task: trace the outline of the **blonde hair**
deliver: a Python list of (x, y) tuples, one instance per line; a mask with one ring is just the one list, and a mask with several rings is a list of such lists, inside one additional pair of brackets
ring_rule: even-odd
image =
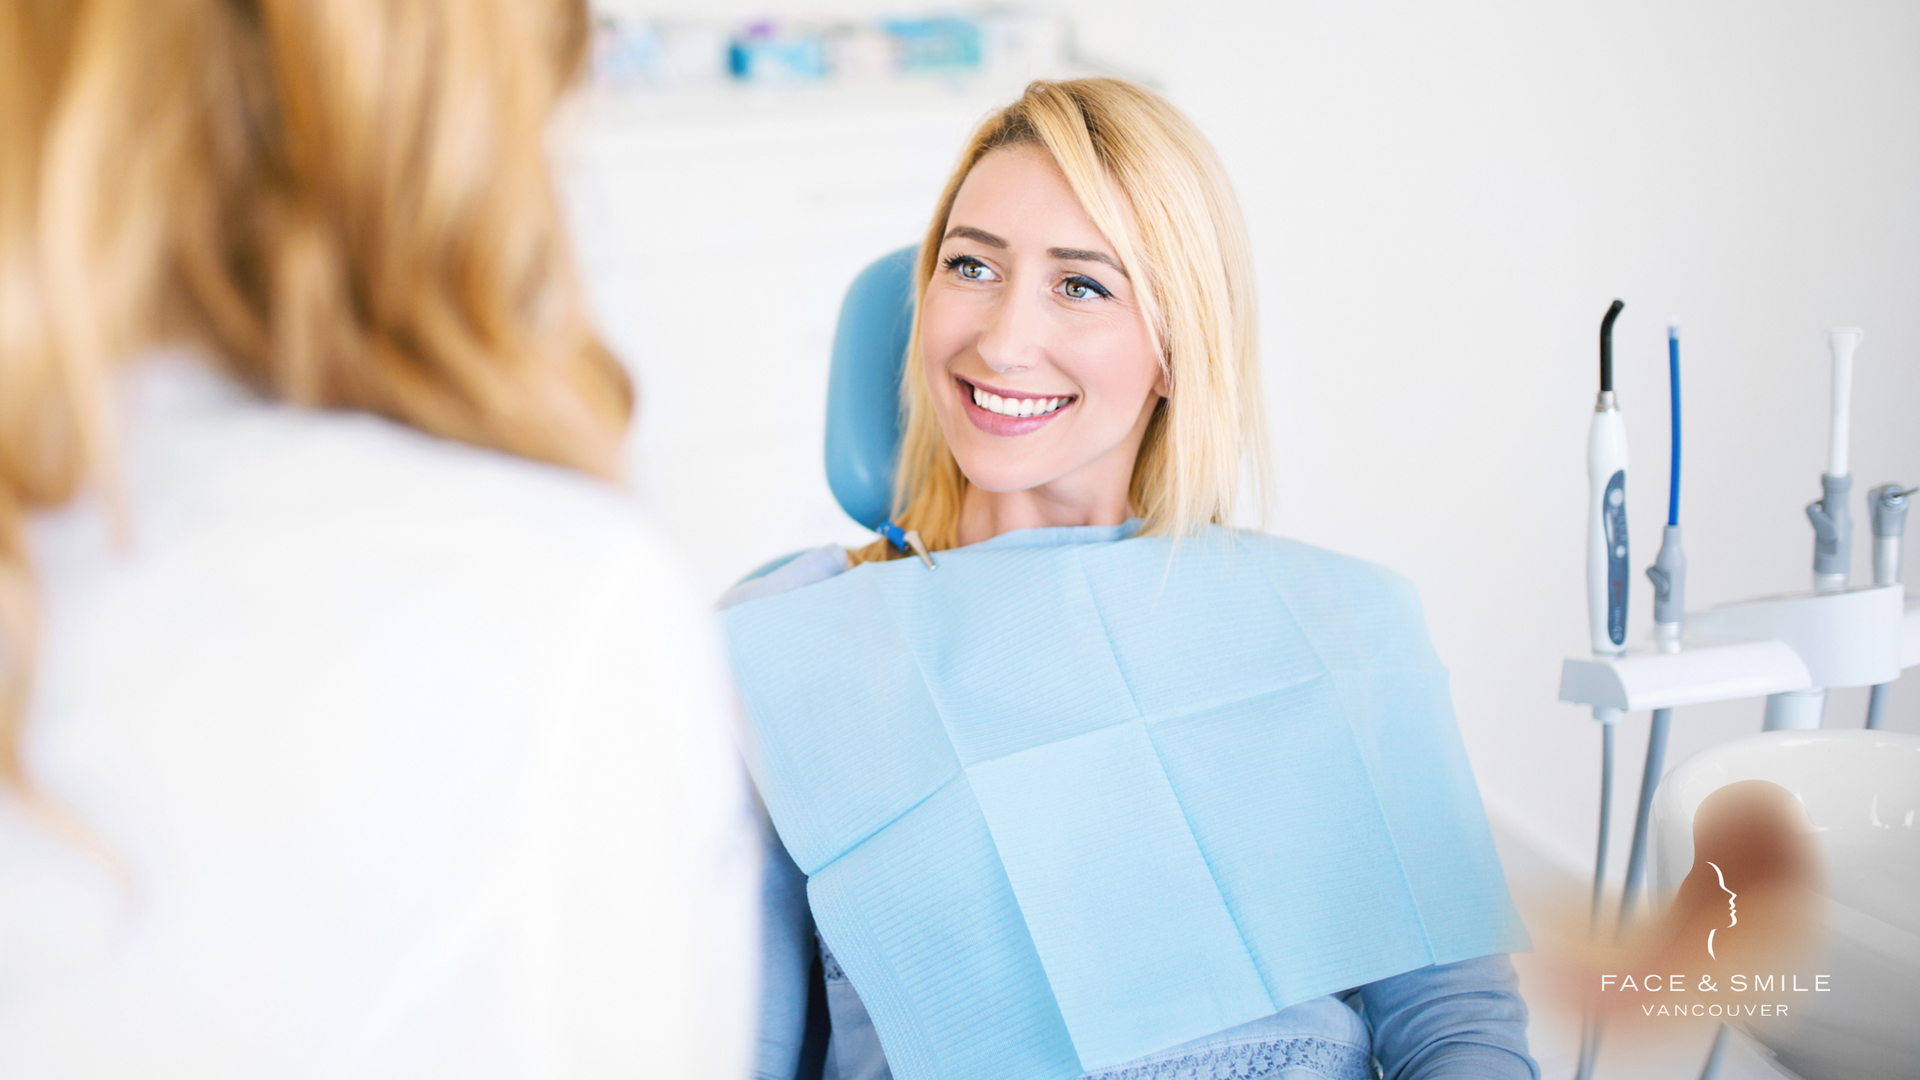
[[(1035, 145), (1050, 155), (1094, 226), (1105, 236), (1138, 289), (1169, 392), (1149, 421), (1127, 492), (1133, 512), (1144, 519), (1142, 534), (1190, 535), (1209, 523), (1231, 521), (1246, 468), (1264, 514), (1269, 465), (1257, 346), (1257, 313), (1249, 244), (1237, 200), (1215, 151), (1191, 121), (1155, 92), (1118, 79), (1090, 78), (1030, 84), (1021, 98), (982, 122), (967, 144), (938, 201), (918, 254), (915, 282), (916, 316), (905, 362), (902, 386), (903, 430), (894, 480), (894, 520), (936, 550), (955, 547), (966, 480), (946, 443), (926, 388), (919, 344), (918, 304), (938, 266), (938, 254), (957, 193), (974, 166), (991, 151)], [(883, 540), (851, 553), (856, 562), (901, 557)], [(1137, 225), (1137, 241), (1127, 226), (1127, 210)]]
[(155, 344), (185, 342), (264, 395), (314, 407), (368, 410), (438, 436), (613, 477), (633, 399), (628, 381), (587, 323), (543, 153), (548, 116), (583, 64), (591, 26), (580, 0), (13, 0), (0, 6), (0, 780), (25, 786), (17, 738), (34, 661), (34, 584), (22, 530), (27, 512), (61, 504), (112, 472), (104, 389), (113, 362)]

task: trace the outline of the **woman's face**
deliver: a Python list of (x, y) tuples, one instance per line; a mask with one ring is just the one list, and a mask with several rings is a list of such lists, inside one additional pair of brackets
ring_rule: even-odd
[(974, 166), (956, 195), (935, 271), (923, 299), (918, 333), (925, 378), (942, 431), (963, 473), (974, 487), (994, 494), (1033, 491), (1061, 509), (1124, 502), (1133, 464), (1153, 408), (1166, 392), (1161, 367), (1133, 285), (1044, 149), (1022, 146), (991, 151)]

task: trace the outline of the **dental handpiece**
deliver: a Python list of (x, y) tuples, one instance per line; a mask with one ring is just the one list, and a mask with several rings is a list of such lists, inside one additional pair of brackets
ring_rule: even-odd
[(1871, 490), (1868, 495), (1873, 537), (1873, 573), (1875, 586), (1897, 584), (1901, 578), (1902, 541), (1909, 499), (1918, 489), (1902, 489), (1896, 484), (1885, 484)]
[[(1902, 489), (1896, 484), (1885, 484), (1871, 490), (1868, 495), (1873, 536), (1873, 569), (1875, 586), (1898, 585), (1901, 574), (1902, 540), (1910, 496), (1920, 489)], [(1868, 729), (1879, 729), (1884, 721), (1889, 684), (1881, 683), (1871, 687), (1866, 725)]]
[(1627, 443), (1624, 424), (1612, 386), (1612, 328), (1625, 303), (1616, 299), (1608, 309), (1600, 329), (1600, 387), (1590, 428), (1587, 459), (1590, 486), (1587, 549), (1587, 576), (1591, 641), (1595, 654), (1616, 655), (1625, 649), (1629, 569), (1629, 546), (1625, 502)]

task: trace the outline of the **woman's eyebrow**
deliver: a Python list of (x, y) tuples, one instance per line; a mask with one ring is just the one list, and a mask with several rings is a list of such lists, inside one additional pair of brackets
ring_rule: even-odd
[(1085, 249), (1051, 248), (1047, 250), (1050, 257), (1071, 261), (1088, 261), (1101, 263), (1111, 267), (1130, 280), (1130, 276), (1116, 259), (1103, 252)]
[(1004, 249), (1009, 246), (1005, 240), (988, 232), (970, 226), (960, 225), (952, 228), (948, 231), (943, 239), (951, 239), (957, 237), (968, 238), (989, 246)]

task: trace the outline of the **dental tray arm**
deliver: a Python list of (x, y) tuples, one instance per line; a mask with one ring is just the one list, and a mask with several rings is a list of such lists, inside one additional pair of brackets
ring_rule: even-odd
[(1920, 662), (1920, 606), (1908, 608), (1899, 585), (1763, 598), (1690, 613), (1686, 618), (1686, 641), (1677, 653), (1637, 649), (1615, 657), (1575, 657), (1564, 660), (1559, 697), (1564, 702), (1631, 712), (1745, 698), (1813, 688), (1871, 685), (1896, 679), (1901, 669)]

